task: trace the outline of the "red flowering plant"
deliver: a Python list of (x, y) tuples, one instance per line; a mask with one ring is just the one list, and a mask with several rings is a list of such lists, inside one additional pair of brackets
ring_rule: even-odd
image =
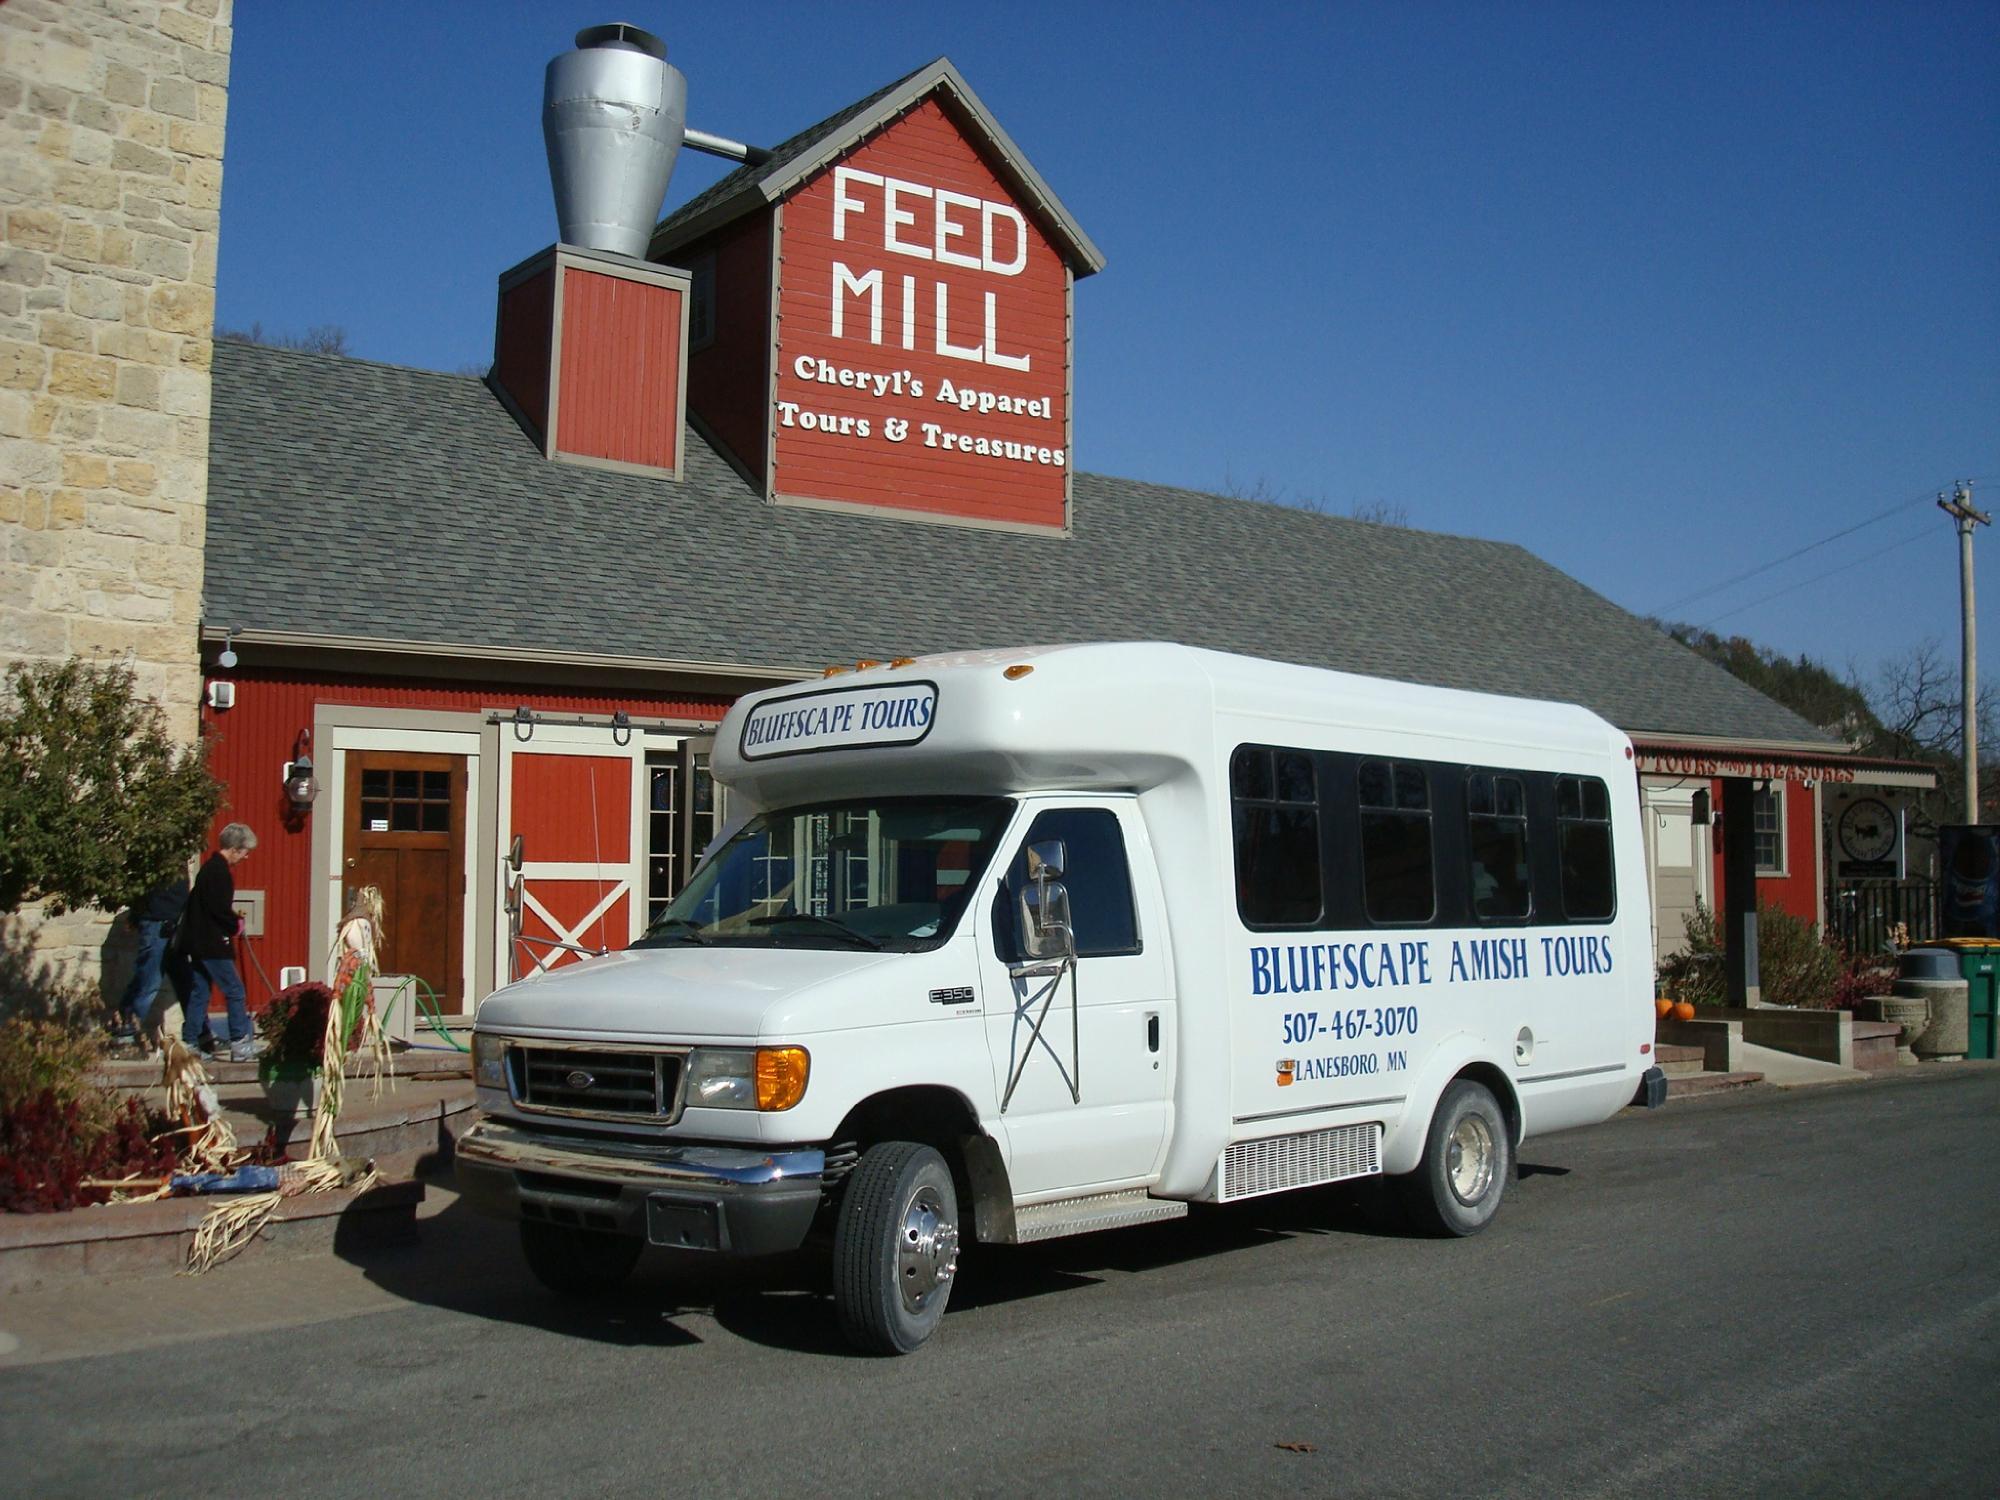
[(130, 1177), (159, 1178), (173, 1171), (176, 1147), (168, 1132), (171, 1123), (147, 1112), (136, 1097), (121, 1098), (98, 1083), (93, 1075), (104, 1045), (101, 1033), (84, 1025), (17, 1017), (0, 1024), (0, 1211), (27, 1212), (57, 1211), (108, 1199), (113, 1189), (91, 1185)]
[(322, 1067), (327, 1012), (334, 999), (332, 991), (323, 983), (305, 982), (280, 991), (258, 1019), (257, 1031), (264, 1043), (263, 1072), (268, 1076), (299, 1076)]
[(0, 1212), (52, 1212), (106, 1201), (114, 1190), (109, 1184), (128, 1178), (161, 1179), (174, 1172), (177, 1156), (169, 1122), (144, 1110), (138, 1098), (129, 1096), (102, 1121), (86, 1101), (75, 1097), (64, 1099), (51, 1087), (36, 1095), (0, 1104)]

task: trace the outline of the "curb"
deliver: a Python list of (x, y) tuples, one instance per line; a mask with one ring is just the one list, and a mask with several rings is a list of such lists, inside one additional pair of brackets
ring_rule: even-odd
[[(185, 1267), (199, 1222), (226, 1198), (168, 1199), (153, 1203), (97, 1206), (61, 1213), (0, 1215), (0, 1295), (76, 1280), (165, 1274)], [(301, 1257), (354, 1248), (409, 1245), (416, 1242), (415, 1210), (426, 1194), (421, 1181), (382, 1183), (361, 1193), (345, 1190), (286, 1198), (252, 1242), (259, 1256)]]

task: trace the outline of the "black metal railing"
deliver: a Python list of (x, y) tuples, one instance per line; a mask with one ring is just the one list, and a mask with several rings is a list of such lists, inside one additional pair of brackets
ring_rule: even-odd
[(1836, 937), (1852, 952), (1870, 954), (1888, 952), (1900, 929), (1902, 942), (1919, 942), (1936, 936), (1939, 930), (1938, 883), (1927, 879), (1838, 881), (1828, 892), (1826, 922), (1829, 934)]

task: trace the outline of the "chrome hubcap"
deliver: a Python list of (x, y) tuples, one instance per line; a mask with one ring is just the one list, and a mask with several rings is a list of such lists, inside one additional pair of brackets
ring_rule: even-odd
[(1483, 1199), (1493, 1183), (1496, 1154), (1494, 1137), (1486, 1121), (1478, 1115), (1469, 1114), (1460, 1119), (1453, 1131), (1447, 1151), (1447, 1175), (1453, 1192), (1460, 1202), (1469, 1206)]
[(907, 1203), (900, 1230), (897, 1251), (898, 1280), (903, 1304), (912, 1313), (924, 1311), (935, 1294), (947, 1287), (955, 1272), (959, 1243), (958, 1226), (946, 1219), (938, 1190), (928, 1184), (920, 1186)]

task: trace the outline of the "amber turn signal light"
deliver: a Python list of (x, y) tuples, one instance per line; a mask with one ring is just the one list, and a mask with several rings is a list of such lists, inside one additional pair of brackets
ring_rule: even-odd
[(803, 1098), (809, 1075), (809, 1054), (803, 1047), (760, 1047), (756, 1052), (755, 1077), (758, 1109), (764, 1111), (784, 1111), (794, 1106)]
[(1032, 673), (1034, 669), (1032, 665), (1024, 664), (1016, 664), (1006, 668), (1003, 673), (1004, 678), (1010, 681), (1018, 680)]

